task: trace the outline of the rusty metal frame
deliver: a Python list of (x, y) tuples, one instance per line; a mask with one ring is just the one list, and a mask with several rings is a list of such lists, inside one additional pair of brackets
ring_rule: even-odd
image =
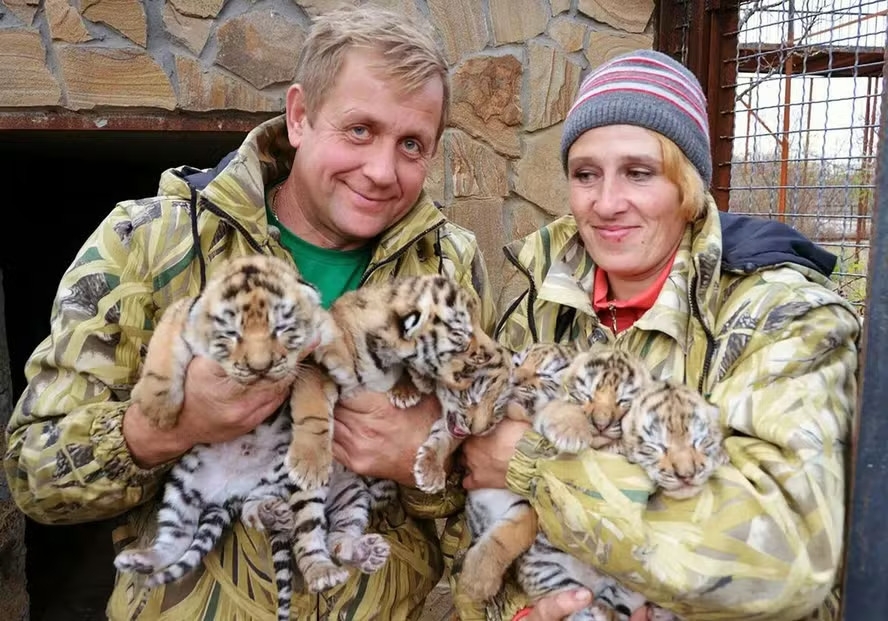
[[(735, 88), (737, 69), (735, 60), (738, 40), (739, 0), (660, 0), (655, 47), (686, 65), (698, 78), (708, 101), (711, 149), (714, 167), (711, 191), (720, 210), (728, 211), (734, 125)], [(677, 10), (681, 5), (686, 11)]]
[(118, 110), (108, 111), (70, 111), (66, 110), (16, 111), (8, 109), (0, 112), (0, 130), (43, 130), (174, 131), (241, 132), (246, 132), (279, 113), (251, 113), (232, 111), (209, 113), (158, 112)]
[[(862, 346), (858, 410), (852, 434), (846, 528), (842, 614), (842, 621), (882, 621), (888, 617), (888, 540), (885, 535), (886, 517), (888, 513), (888, 496), (885, 492), (885, 483), (888, 478), (888, 419), (883, 413), (888, 399), (888, 359), (885, 355), (888, 350), (888, 150), (880, 147), (877, 158), (876, 187), (871, 244), (868, 269), (867, 309)], [(888, 145), (888, 94), (883, 90), (879, 136), (879, 145)], [(883, 69), (883, 80), (888, 79), (888, 64)]]

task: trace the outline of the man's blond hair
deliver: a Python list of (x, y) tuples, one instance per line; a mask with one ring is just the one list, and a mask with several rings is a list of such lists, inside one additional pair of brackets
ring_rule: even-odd
[(302, 49), (296, 70), (295, 81), (303, 86), (308, 120), (313, 123), (315, 114), (325, 102), (339, 75), (347, 53), (356, 49), (375, 55), (379, 60), (375, 67), (383, 76), (394, 79), (405, 94), (410, 94), (437, 77), (443, 85), (443, 106), (441, 120), (436, 137), (440, 138), (448, 119), (450, 91), (447, 63), (429, 25), (422, 25), (401, 14), (370, 5), (358, 7), (343, 7), (318, 16), (315, 20)]

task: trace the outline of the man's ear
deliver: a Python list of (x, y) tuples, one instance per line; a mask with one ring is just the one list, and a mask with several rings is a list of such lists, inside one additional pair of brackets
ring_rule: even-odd
[(307, 116), (305, 96), (301, 84), (293, 84), (288, 89), (286, 95), (286, 119), (288, 138), (291, 146), (296, 149), (300, 147), (303, 135), (304, 128), (308, 121)]

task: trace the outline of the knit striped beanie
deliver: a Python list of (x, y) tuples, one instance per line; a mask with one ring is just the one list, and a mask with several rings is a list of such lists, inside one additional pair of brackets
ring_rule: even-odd
[(665, 54), (650, 50), (638, 50), (614, 58), (598, 67), (583, 80), (577, 97), (565, 120), (561, 144), (562, 162), (566, 172), (568, 151), (576, 139), (587, 130), (602, 126), (620, 124), (636, 125), (658, 132), (675, 143), (698, 170), (706, 186), (711, 183), (712, 169), (706, 101), (699, 82), (689, 70)]

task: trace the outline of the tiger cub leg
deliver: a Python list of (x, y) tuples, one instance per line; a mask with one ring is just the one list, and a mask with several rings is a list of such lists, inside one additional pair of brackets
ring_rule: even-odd
[(191, 351), (183, 337), (187, 317), (193, 298), (179, 300), (169, 307), (157, 325), (149, 344), (140, 378), (132, 389), (131, 397), (138, 404), (143, 415), (159, 429), (169, 429), (175, 426), (184, 400), (184, 386), (186, 369), (192, 357)]
[(446, 418), (442, 416), (433, 423), (427, 440), (418, 449), (414, 465), (414, 477), (418, 488), (427, 493), (437, 493), (444, 489), (446, 481), (445, 461), (462, 444), (462, 439), (454, 436), (447, 429)]
[(179, 492), (174, 485), (167, 484), (162, 504), (157, 516), (158, 529), (154, 542), (150, 548), (126, 549), (119, 553), (115, 559), (114, 563), (118, 570), (149, 574), (154, 574), (180, 559), (189, 549), (197, 532), (203, 508), (190, 497)]
[(328, 528), (325, 513), (325, 504), (328, 488), (323, 487), (313, 490), (298, 490), (293, 492), (289, 500), (289, 505), (292, 512), (295, 526), (293, 531), (292, 542), (295, 562), (303, 577), (309, 592), (316, 593), (332, 588), (346, 581), (348, 577), (348, 571), (335, 563), (331, 557), (327, 541)]
[(322, 370), (313, 365), (305, 368), (292, 385), (290, 397), (290, 406), (292, 421), (292, 435), (285, 462), (290, 480), (301, 489), (310, 490), (328, 485), (332, 464), (333, 408), (338, 397), (338, 390), (334, 382), (324, 375)]
[(198, 567), (206, 556), (221, 539), (225, 529), (229, 527), (240, 510), (239, 503), (235, 502), (225, 506), (217, 505), (208, 506), (201, 515), (198, 528), (193, 540), (187, 550), (179, 559), (162, 570), (151, 575), (148, 579), (146, 586), (151, 588), (178, 580)]
[(504, 575), (515, 560), (532, 546), (537, 534), (538, 521), (536, 513), (527, 501), (506, 490), (479, 490), (470, 492), (468, 512), (476, 510), (479, 502), (483, 500), (485, 505), (502, 505), (509, 503), (467, 551), (458, 580), (458, 590), (477, 602), (484, 602), (493, 598), (501, 588)]
[(333, 477), (327, 511), (329, 522), (328, 544), (333, 557), (343, 564), (355, 567), (364, 573), (372, 573), (381, 568), (388, 558), (390, 551), (389, 544), (381, 535), (373, 533), (365, 534), (375, 502), (370, 488), (364, 480), (356, 474), (336, 466), (337, 470)]

